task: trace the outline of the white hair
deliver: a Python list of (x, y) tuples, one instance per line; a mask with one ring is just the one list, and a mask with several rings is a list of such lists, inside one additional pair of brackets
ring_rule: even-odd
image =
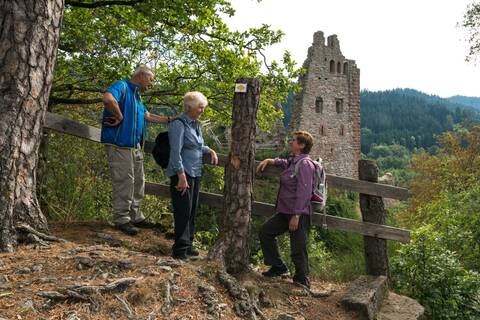
[(145, 66), (139, 66), (134, 72), (132, 76), (133, 77), (135, 77), (142, 74), (152, 74), (153, 76), (153, 73), (150, 68), (149, 68)]
[(200, 92), (196, 91), (192, 92), (188, 92), (184, 95), (183, 99), (184, 107), (184, 112), (188, 113), (189, 112), (193, 109), (199, 107), (197, 106), (201, 105), (205, 107), (208, 105), (208, 101), (206, 97)]

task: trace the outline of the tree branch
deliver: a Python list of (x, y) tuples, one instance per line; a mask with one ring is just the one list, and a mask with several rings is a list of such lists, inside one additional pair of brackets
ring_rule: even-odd
[(103, 1), (89, 2), (85, 2), (74, 0), (66, 0), (64, 5), (68, 5), (76, 7), (87, 8), (95, 8), (105, 6), (114, 5), (133, 6), (139, 3), (145, 2), (145, 0), (117, 0)]
[(75, 99), (56, 97), (51, 96), (49, 99), (49, 105), (64, 104), (94, 104), (102, 102), (102, 98), (85, 99), (77, 98)]

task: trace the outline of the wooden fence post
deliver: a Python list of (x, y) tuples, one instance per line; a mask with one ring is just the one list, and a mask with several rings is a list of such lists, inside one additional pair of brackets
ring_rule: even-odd
[[(367, 274), (376, 276), (380, 275), (389, 276), (389, 268), (387, 248), (387, 244), (386, 240), (364, 235), (364, 250)], [(382, 197), (368, 195), (360, 193), (360, 205), (363, 221), (378, 224), (385, 225), (385, 211)], [(378, 168), (375, 161), (371, 160), (359, 160), (358, 164), (359, 170), (359, 179), (374, 182), (378, 182)]]
[(222, 224), (219, 236), (208, 257), (224, 262), (226, 268), (229, 273), (240, 273), (248, 268), (249, 258), (249, 243), (251, 215), (253, 200), (253, 188), (255, 164), (255, 149), (256, 119), (260, 96), (260, 85), (257, 79), (243, 79), (238, 79), (234, 96), (232, 113), (233, 119), (231, 134), (231, 143), (229, 156), (225, 168), (225, 175), (224, 198)]

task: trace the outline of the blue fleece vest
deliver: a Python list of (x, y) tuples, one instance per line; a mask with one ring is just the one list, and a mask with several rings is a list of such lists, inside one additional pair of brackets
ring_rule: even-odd
[(112, 144), (121, 147), (128, 147), (133, 148), (141, 144), (142, 148), (146, 138), (146, 128), (144, 115), (147, 110), (143, 104), (139, 92), (139, 86), (132, 83), (127, 79), (118, 81), (105, 91), (111, 93), (118, 103), (123, 116), (122, 122), (115, 127), (111, 127), (104, 125), (105, 120), (114, 115), (106, 109), (103, 110), (101, 137), (101, 142), (107, 144)]

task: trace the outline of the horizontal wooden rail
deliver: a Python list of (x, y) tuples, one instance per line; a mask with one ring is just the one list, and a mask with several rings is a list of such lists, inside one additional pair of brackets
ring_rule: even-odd
[[(312, 219), (313, 225), (322, 225), (325, 217), (328, 228), (345, 231), (355, 232), (364, 235), (403, 242), (410, 242), (410, 232), (407, 230), (355, 220), (339, 217), (315, 213)], [(385, 197), (400, 199), (407, 199), (409, 190), (400, 188), (331, 175), (327, 175), (328, 182), (330, 187), (353, 191)], [(100, 129), (79, 123), (59, 115), (47, 112), (44, 126), (49, 129), (97, 142), (100, 142)], [(204, 192), (200, 192), (200, 203), (217, 208), (222, 208), (223, 204), (223, 196), (216, 194)], [(169, 186), (146, 182), (145, 193), (165, 198), (170, 198)], [(252, 208), (252, 214), (269, 217), (274, 214), (274, 205), (260, 202), (254, 202)], [(280, 170), (275, 167), (267, 167), (262, 175), (271, 176), (279, 176)], [(219, 155), (219, 165), (225, 166), (228, 157), (224, 155)], [(146, 153), (154, 147), (152, 142), (147, 141), (145, 148)], [(207, 162), (208, 158), (203, 160)]]
[[(407, 230), (350, 219), (328, 215), (325, 216), (319, 213), (314, 213), (312, 220), (313, 225), (322, 226), (325, 217), (328, 228), (337, 230), (353, 232), (369, 236), (406, 243), (410, 242), (410, 232)], [(221, 209), (223, 205), (223, 195), (205, 192), (200, 192), (199, 203), (212, 207)], [(145, 186), (145, 193), (164, 198), (170, 198), (170, 191), (168, 185), (152, 183), (147, 182)], [(262, 216), (269, 217), (275, 213), (275, 206), (271, 204), (260, 202), (254, 202), (252, 206), (252, 214)]]
[[(327, 182), (329, 187), (339, 189), (387, 198), (402, 200), (406, 200), (410, 197), (408, 189), (384, 184), (376, 183), (338, 176), (327, 173)], [(258, 175), (267, 176), (279, 176), (281, 172), (281, 168), (274, 166), (267, 166), (263, 172)], [(219, 166), (225, 166), (228, 160), (228, 156), (219, 154)], [(204, 162), (208, 163), (208, 159), (204, 159)], [(260, 161), (256, 161), (256, 165), (258, 165)]]
[[(402, 200), (408, 199), (410, 195), (408, 189), (398, 187), (389, 185), (370, 182), (327, 174), (327, 180), (329, 187), (387, 198)], [(100, 143), (100, 129), (87, 125), (81, 124), (57, 114), (47, 112), (44, 126), (49, 129), (86, 139)], [(278, 176), (281, 171), (278, 167), (268, 166), (261, 175), (268, 176)], [(225, 166), (228, 158), (227, 155), (223, 155), (219, 154), (219, 166)], [(145, 152), (150, 152), (153, 147), (153, 142), (147, 141), (145, 144)], [(210, 163), (206, 157), (203, 162)]]

